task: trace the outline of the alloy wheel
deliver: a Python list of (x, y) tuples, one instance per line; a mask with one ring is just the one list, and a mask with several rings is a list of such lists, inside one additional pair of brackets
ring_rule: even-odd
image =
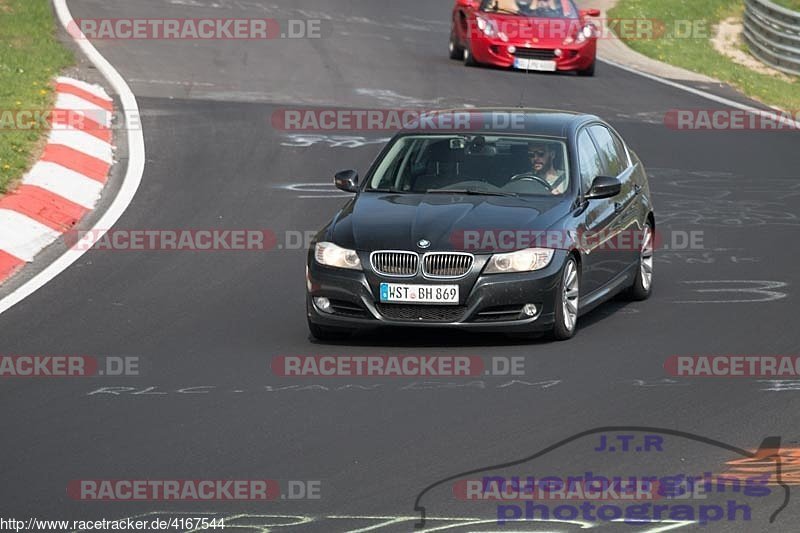
[(576, 264), (574, 260), (568, 261), (563, 274), (562, 302), (564, 326), (569, 331), (573, 330), (577, 321), (579, 292), (579, 278)]
[(652, 233), (649, 223), (644, 228), (642, 242), (640, 265), (640, 271), (642, 286), (646, 291), (649, 289), (652, 282), (653, 270), (653, 244)]

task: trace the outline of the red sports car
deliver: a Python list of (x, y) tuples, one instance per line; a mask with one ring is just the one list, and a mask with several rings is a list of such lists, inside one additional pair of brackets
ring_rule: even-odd
[(578, 75), (594, 76), (598, 28), (587, 18), (599, 16), (600, 11), (596, 9), (578, 10), (572, 0), (456, 0), (452, 17), (452, 27), (449, 47), (451, 59), (463, 59), (466, 65), (486, 64), (502, 67), (538, 71), (576, 71)]

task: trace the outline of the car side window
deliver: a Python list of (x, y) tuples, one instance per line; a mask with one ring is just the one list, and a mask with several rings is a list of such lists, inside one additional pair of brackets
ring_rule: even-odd
[(628, 150), (625, 144), (621, 138), (613, 130), (609, 130), (612, 137), (615, 145), (623, 163), (623, 169), (627, 168), (632, 165), (631, 160), (629, 156)]
[[(404, 145), (401, 149), (405, 150), (405, 154), (400, 157), (396, 157), (385, 171), (381, 180), (377, 185), (377, 188), (395, 188), (407, 191), (410, 187), (409, 183), (414, 171), (413, 161), (419, 157), (422, 142), (418, 140), (413, 140), (407, 150)], [(402, 140), (398, 143), (406, 143), (410, 141)]]
[(609, 129), (604, 126), (598, 125), (594, 125), (589, 128), (596, 142), (608, 173), (612, 177), (616, 177), (628, 167), (627, 159), (625, 150), (620, 141), (613, 136)]
[(584, 194), (588, 192), (595, 177), (603, 174), (602, 165), (600, 156), (595, 145), (586, 129), (579, 132), (577, 143), (581, 184), (581, 189)]
[(410, 190), (413, 181), (419, 173), (419, 160), (423, 152), (423, 147), (426, 146), (426, 142), (421, 140), (415, 140), (405, 155), (402, 159), (402, 164), (398, 170), (397, 177), (392, 186), (400, 190)]

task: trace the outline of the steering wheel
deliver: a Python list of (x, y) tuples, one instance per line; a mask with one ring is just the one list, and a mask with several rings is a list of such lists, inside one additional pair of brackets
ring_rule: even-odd
[(531, 181), (535, 181), (541, 184), (547, 188), (547, 190), (552, 192), (552, 185), (543, 178), (536, 175), (531, 172), (526, 172), (518, 174), (511, 177), (509, 181), (511, 182), (519, 180)]
[(451, 183), (443, 187), (445, 189), (450, 187), (455, 188), (461, 188), (470, 186), (474, 184), (490, 184), (490, 182), (485, 179), (478, 179), (468, 176), (460, 175), (459, 178), (464, 178), (466, 179), (461, 179), (457, 182)]

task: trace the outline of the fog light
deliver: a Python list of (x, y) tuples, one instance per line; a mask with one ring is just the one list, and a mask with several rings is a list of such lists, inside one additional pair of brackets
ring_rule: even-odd
[(513, 45), (509, 45), (507, 49), (510, 54), (514, 54), (516, 51), (516, 47)]
[(523, 314), (524, 314), (529, 317), (532, 317), (536, 315), (538, 310), (537, 309), (536, 305), (532, 304), (526, 304), (523, 308), (522, 310)]
[(331, 313), (332, 309), (331, 304), (328, 298), (322, 297), (315, 297), (314, 302), (315, 306), (320, 310), (327, 313)]
[(557, 57), (561, 57), (563, 52), (562, 51), (562, 50), (557, 48), (557, 49), (554, 50), (554, 55)]

